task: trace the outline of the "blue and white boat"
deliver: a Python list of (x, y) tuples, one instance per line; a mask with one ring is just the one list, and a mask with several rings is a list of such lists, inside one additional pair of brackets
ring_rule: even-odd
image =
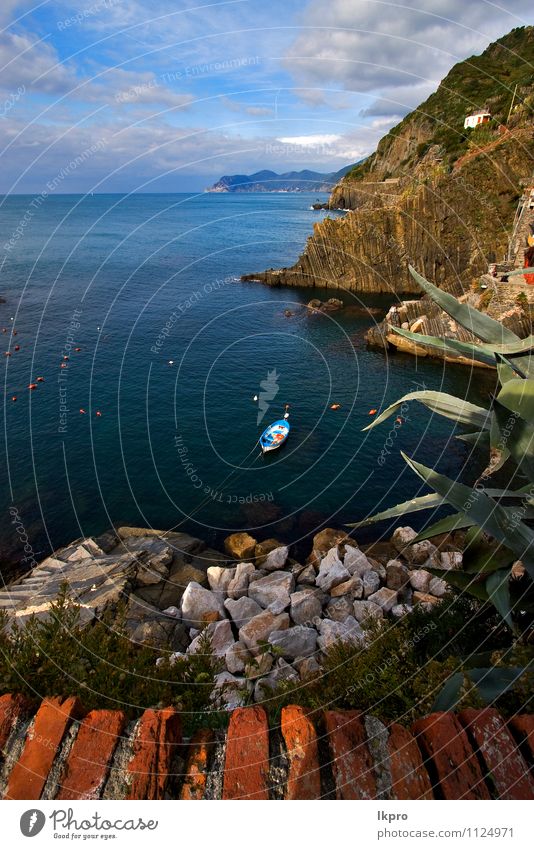
[(259, 442), (262, 452), (265, 453), (278, 449), (286, 440), (290, 430), (289, 422), (285, 418), (276, 421), (268, 426), (264, 431), (260, 437)]

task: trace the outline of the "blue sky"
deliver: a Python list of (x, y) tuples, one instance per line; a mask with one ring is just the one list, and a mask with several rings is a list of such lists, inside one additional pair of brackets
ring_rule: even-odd
[(266, 167), (278, 171), (309, 169), (332, 172), (372, 152), (379, 138), (431, 92), (455, 62), (483, 49), (490, 41), (517, 26), (534, 22), (533, 0), (508, 0), (500, 4), (477, 0), (427, 0), (416, 2), (389, 0), (220, 0), (210, 3), (181, 0), (81, 0), (77, 3), (3, 0), (0, 12), (0, 140), (1, 147), (0, 192), (44, 192), (48, 181), (55, 181), (56, 191), (185, 191), (202, 189), (223, 174), (249, 173)]

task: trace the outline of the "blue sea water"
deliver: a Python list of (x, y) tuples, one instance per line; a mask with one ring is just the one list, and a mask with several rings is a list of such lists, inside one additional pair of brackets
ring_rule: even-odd
[[(37, 556), (82, 535), (98, 533), (113, 525), (132, 524), (182, 528), (216, 544), (230, 531), (249, 527), (258, 538), (275, 536), (296, 542), (321, 524), (354, 521), (425, 491), (399, 455), (401, 450), (456, 476), (470, 459), (468, 446), (453, 438), (454, 426), (413, 403), (406, 408), (403, 424), (393, 431), (393, 421), (366, 433), (370, 408), (380, 409), (405, 393), (426, 386), (484, 401), (492, 384), (487, 374), (434, 361), (367, 350), (363, 338), (365, 330), (385, 313), (369, 315), (365, 307), (387, 309), (395, 296), (365, 299), (345, 293), (346, 310), (324, 315), (313, 315), (302, 307), (312, 296), (327, 297), (333, 292), (269, 288), (239, 281), (240, 274), (293, 263), (322, 213), (309, 210), (316, 194), (144, 195), (52, 196), (32, 206), (32, 196), (0, 198), (1, 295), (0, 324), (5, 351), (3, 385), (5, 429), (0, 536), (4, 559), (19, 559), (20, 542), (12, 530), (10, 507), (16, 508)], [(256, 441), (265, 426), (282, 415), (284, 403), (291, 403), (291, 434), (285, 447), (268, 457), (260, 458)], [(259, 395), (266, 413), (260, 418), (253, 395)], [(33, 392), (26, 387), (42, 376)]]

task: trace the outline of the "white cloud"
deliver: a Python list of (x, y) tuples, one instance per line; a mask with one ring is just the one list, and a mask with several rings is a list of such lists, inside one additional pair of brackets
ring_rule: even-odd
[(2, 90), (9, 91), (14, 90), (23, 85), (29, 91), (36, 91), (52, 94), (64, 93), (76, 84), (76, 77), (70, 69), (60, 63), (55, 49), (45, 42), (26, 34), (21, 34), (5, 31), (0, 34), (0, 86)]
[(283, 137), (279, 138), (276, 140), (282, 143), (301, 146), (320, 145), (329, 145), (338, 141), (342, 137), (338, 134), (312, 134), (310, 135)]
[(382, 105), (387, 115), (394, 111), (402, 114), (419, 103), (421, 94), (427, 96), (454, 63), (484, 49), (490, 41), (514, 27), (533, 20), (532, 0), (508, 0), (506, 8), (481, 0), (427, 0), (418, 7), (396, 0), (311, 0), (301, 17), (304, 27), (286, 53), (285, 65), (294, 75), (297, 86), (308, 85), (319, 90), (335, 83), (350, 91), (370, 94), (383, 99), (375, 106), (369, 105), (367, 114), (377, 114)]

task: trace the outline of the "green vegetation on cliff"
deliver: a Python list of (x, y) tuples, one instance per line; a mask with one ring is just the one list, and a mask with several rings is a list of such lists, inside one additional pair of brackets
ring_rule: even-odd
[[(517, 28), (488, 46), (481, 55), (471, 57), (455, 65), (430, 97), (410, 113), (381, 140), (375, 153), (347, 174), (345, 180), (363, 179), (371, 172), (379, 171), (379, 179), (402, 175), (422, 158), (432, 145), (438, 145), (445, 165), (450, 165), (473, 145), (486, 144), (498, 130), (499, 124), (506, 124), (516, 85), (517, 91), (509, 127), (523, 126), (534, 121), (534, 26)], [(491, 124), (474, 130), (463, 130), (464, 118), (468, 113), (486, 108), (492, 115)]]

